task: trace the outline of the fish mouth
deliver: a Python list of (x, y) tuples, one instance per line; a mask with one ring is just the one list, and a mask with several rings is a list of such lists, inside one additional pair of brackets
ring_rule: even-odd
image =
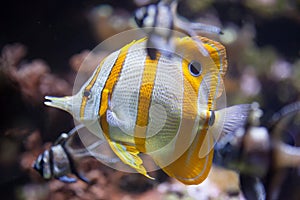
[(72, 100), (71, 96), (59, 97), (45, 96), (45, 100), (44, 104), (47, 106), (58, 108), (68, 112), (71, 112), (72, 104)]

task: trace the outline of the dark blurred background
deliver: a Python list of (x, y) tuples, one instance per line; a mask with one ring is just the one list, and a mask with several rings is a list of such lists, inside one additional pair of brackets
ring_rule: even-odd
[[(132, 11), (150, 1), (132, 0), (125, 1), (117, 0), (104, 1), (88, 0), (60, 1), (56, 0), (46, 1), (31, 0), (27, 1), (10, 0), (1, 2), (0, 13), (0, 49), (2, 49), (2, 60), (0, 74), (0, 104), (1, 108), (0, 125), (0, 199), (31, 199), (22, 191), (28, 186), (41, 182), (38, 177), (30, 174), (29, 165), (48, 143), (53, 141), (62, 131), (67, 131), (73, 127), (72, 118), (66, 113), (61, 111), (48, 109), (43, 104), (43, 95), (66, 95), (70, 94), (76, 72), (85, 54), (84, 50), (91, 50), (100, 42), (117, 33), (134, 27), (131, 17)], [(223, 28), (225, 33), (219, 40), (226, 46), (229, 60), (229, 69), (225, 81), (227, 93), (228, 104), (259, 102), (265, 113), (263, 120), (267, 121), (272, 114), (283, 106), (296, 101), (300, 99), (300, 1), (264, 0), (232, 0), (228, 1), (222, 0), (189, 0), (180, 2), (178, 12), (189, 20), (215, 24)], [(45, 197), (41, 199), (52, 199)]]

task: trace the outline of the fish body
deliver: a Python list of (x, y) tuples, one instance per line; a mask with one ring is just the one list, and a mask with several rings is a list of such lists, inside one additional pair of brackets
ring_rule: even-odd
[(171, 57), (158, 52), (153, 60), (147, 53), (147, 38), (134, 41), (106, 57), (99, 65), (90, 78), (76, 95), (65, 97), (47, 97), (46, 105), (59, 108), (67, 111), (72, 114), (75, 119), (83, 123), (91, 132), (105, 138), (113, 151), (123, 162), (142, 174), (150, 178), (139, 155), (141, 153), (148, 154), (155, 162), (160, 167), (170, 176), (186, 184), (199, 184), (206, 178), (211, 168), (215, 142), (218, 138), (231, 133), (245, 122), (250, 105), (239, 105), (219, 110), (217, 103), (224, 90), (222, 81), (227, 69), (227, 64), (225, 48), (219, 43), (203, 37), (199, 37), (210, 56), (204, 56), (199, 50), (196, 41), (190, 37), (175, 39), (175, 53)]

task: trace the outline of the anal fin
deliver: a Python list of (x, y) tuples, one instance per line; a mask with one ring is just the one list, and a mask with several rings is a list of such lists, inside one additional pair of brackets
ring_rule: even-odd
[(144, 166), (143, 165), (143, 161), (138, 155), (140, 152), (133, 147), (123, 145), (119, 143), (117, 143), (113, 141), (109, 141), (109, 144), (112, 149), (117, 156), (122, 160), (122, 162), (128, 165), (133, 168), (138, 172), (151, 179), (155, 179), (154, 178), (148, 175), (146, 170)]

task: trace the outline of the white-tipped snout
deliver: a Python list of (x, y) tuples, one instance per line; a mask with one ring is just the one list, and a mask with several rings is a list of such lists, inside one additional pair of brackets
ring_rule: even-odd
[(47, 100), (43, 103), (48, 106), (57, 108), (61, 109), (70, 113), (72, 113), (72, 98), (71, 96), (59, 97), (45, 96), (45, 100)]

